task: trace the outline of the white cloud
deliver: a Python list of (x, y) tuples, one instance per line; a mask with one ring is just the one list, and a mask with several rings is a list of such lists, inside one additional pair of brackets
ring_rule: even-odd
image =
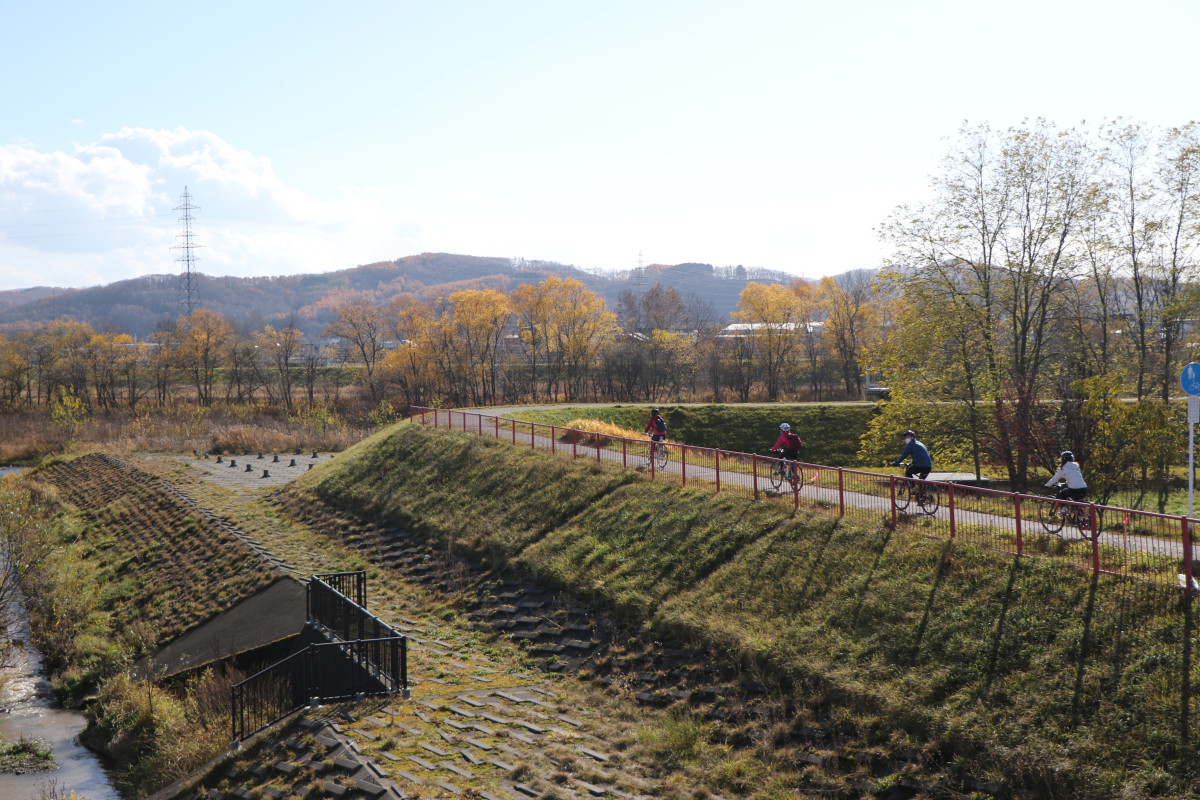
[(199, 211), (194, 213), (193, 231), (203, 273), (249, 276), (327, 271), (402, 255), (419, 248), (416, 222), (386, 205), (387, 189), (346, 190), (332, 199), (318, 200), (284, 181), (273, 169), (270, 159), (242, 150), (209, 131), (124, 128), (70, 152), (43, 152), (28, 143), (0, 146), (0, 290), (37, 285), (87, 286), (147, 274), (175, 271), (178, 252), (170, 250), (180, 232), (178, 207), (185, 185)]

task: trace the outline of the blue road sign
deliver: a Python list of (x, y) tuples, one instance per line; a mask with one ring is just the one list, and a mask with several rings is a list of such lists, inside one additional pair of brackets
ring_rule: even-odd
[(1195, 362), (1191, 362), (1183, 368), (1180, 379), (1181, 385), (1185, 393), (1189, 395), (1200, 395), (1200, 365)]

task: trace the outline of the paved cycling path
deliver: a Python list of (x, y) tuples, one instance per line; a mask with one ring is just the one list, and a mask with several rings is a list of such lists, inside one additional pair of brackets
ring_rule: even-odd
[[(856, 517), (863, 518), (873, 513), (891, 518), (890, 490), (882, 486), (889, 476), (879, 475), (882, 495), (806, 483), (800, 490), (799, 505), (804, 506), (818, 505), (837, 509), (841, 503)], [(1185, 551), (1181, 539), (1102, 531), (1097, 543), (1110, 548), (1182, 560)], [(768, 476), (721, 469), (719, 479), (722, 490), (730, 489), (752, 497), (756, 487), (760, 497), (776, 502), (795, 502), (792, 491), (786, 485), (781, 493), (772, 489)], [(1018, 533), (1017, 520), (1012, 516), (956, 507), (952, 513), (955, 529), (980, 528), (1015, 537)], [(625, 453), (618, 450), (597, 449), (594, 445), (578, 445), (578, 459), (615, 463), (631, 469), (648, 469), (648, 443), (632, 442)], [(532, 437), (519, 420), (515, 436), (511, 428), (501, 426), (499, 439), (541, 450), (554, 450), (560, 454), (573, 452), (572, 445), (539, 433), (545, 426), (538, 424), (539, 432)], [(686, 463), (686, 474), (677, 449), (672, 448), (667, 466), (657, 471), (691, 483), (702, 482), (715, 486), (718, 478), (716, 468), (697, 463)], [(939, 492), (942, 504), (933, 515), (924, 515), (914, 502), (901, 517), (912, 520), (927, 517), (949, 533), (952, 512), (946, 506), (946, 489)], [(1037, 517), (1038, 497), (1030, 495), (1020, 527), (1024, 535), (1047, 533)], [(1064, 542), (1087, 543), (1077, 528), (1066, 525), (1059, 534)], [(461, 427), (458, 415), (511, 418), (489, 412), (455, 409), (456, 427)], [(543, 410), (554, 406), (516, 406), (489, 410), (509, 414), (527, 410)], [(494, 437), (494, 430), (489, 430), (491, 419), (482, 422), (482, 436)], [(436, 413), (439, 428), (447, 425), (447, 410)], [(807, 480), (814, 479), (816, 465), (804, 465)], [(427, 424), (432, 424), (432, 412), (428, 412)], [(468, 432), (479, 432), (468, 423)], [(1193, 559), (1199, 552), (1193, 544)], [(827, 467), (822, 473), (837, 471)], [(592, 407), (610, 407), (602, 403)], [(765, 468), (769, 460), (759, 463)]]

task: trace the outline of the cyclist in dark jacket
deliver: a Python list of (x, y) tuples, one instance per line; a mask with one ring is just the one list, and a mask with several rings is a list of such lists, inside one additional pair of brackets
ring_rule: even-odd
[(911, 457), (911, 463), (906, 469), (906, 477), (915, 477), (925, 480), (932, 469), (932, 461), (927, 447), (917, 439), (914, 431), (908, 429), (904, 434), (906, 445), (899, 457), (893, 462), (893, 466), (898, 466), (906, 457)]

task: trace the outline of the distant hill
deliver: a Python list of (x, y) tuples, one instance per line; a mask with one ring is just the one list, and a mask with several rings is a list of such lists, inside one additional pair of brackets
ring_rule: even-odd
[[(194, 295), (197, 306), (216, 310), (236, 325), (255, 331), (267, 323), (279, 327), (291, 320), (309, 336), (315, 336), (330, 322), (334, 308), (348, 299), (363, 299), (383, 304), (396, 295), (407, 293), (428, 300), (466, 288), (494, 288), (508, 292), (521, 283), (537, 283), (552, 275), (579, 279), (603, 297), (614, 310), (621, 291), (658, 284), (675, 288), (685, 300), (692, 298), (711, 303), (715, 317), (723, 320), (735, 309), (740, 292), (748, 282), (790, 282), (796, 276), (760, 268), (716, 267), (706, 264), (653, 265), (645, 267), (640, 282), (636, 270), (617, 273), (589, 271), (558, 263), (436, 253), (425, 253), (328, 273), (252, 278), (198, 276)], [(0, 332), (13, 333), (55, 320), (83, 321), (98, 329), (113, 328), (141, 337), (149, 335), (160, 321), (172, 319), (184, 308), (178, 275), (152, 275), (84, 289), (56, 289), (46, 287), (0, 292)]]

